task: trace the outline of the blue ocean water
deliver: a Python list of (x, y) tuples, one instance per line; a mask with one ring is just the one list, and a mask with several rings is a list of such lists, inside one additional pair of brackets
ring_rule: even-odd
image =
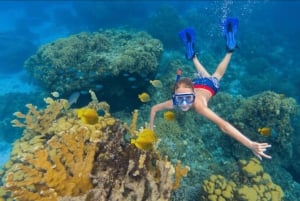
[[(0, 2), (0, 45), (1, 49), (0, 56), (0, 80), (1, 84), (0, 93), (1, 98), (0, 113), (0, 165), (4, 164), (8, 158), (12, 143), (21, 136), (22, 130), (11, 127), (10, 122), (13, 118), (12, 114), (16, 111), (26, 111), (24, 105), (29, 102), (38, 105), (42, 105), (42, 94), (47, 93), (23, 68), (25, 60), (36, 52), (41, 45), (52, 42), (60, 38), (83, 32), (92, 32), (101, 29), (120, 28), (142, 30), (161, 40), (164, 46), (164, 56), (166, 57), (176, 51), (182, 52), (182, 47), (177, 35), (178, 31), (186, 26), (193, 26), (197, 32), (197, 49), (200, 55), (209, 52), (220, 59), (225, 50), (221, 27), (222, 20), (229, 16), (239, 17), (238, 48), (234, 56), (236, 61), (228, 71), (228, 76), (224, 77), (224, 90), (234, 95), (251, 96), (266, 90), (271, 90), (289, 97), (295, 98), (299, 104), (300, 96), (300, 58), (299, 54), (300, 46), (299, 36), (300, 32), (299, 18), (300, 2), (292, 1), (207, 1), (127, 1), (70, 1), (26, 1)], [(159, 68), (159, 77), (168, 71), (168, 67), (161, 64)], [(299, 137), (300, 135), (296, 125), (299, 125), (299, 119), (294, 119), (295, 128), (294, 135)], [(295, 180), (300, 181), (299, 175), (295, 175)], [(121, 109), (123, 104), (115, 106)], [(299, 153), (299, 149), (295, 148), (295, 153)], [(300, 145), (299, 143), (294, 143), (295, 147)], [(129, 108), (133, 108), (140, 105), (134, 105)], [(290, 172), (295, 173), (291, 168)]]

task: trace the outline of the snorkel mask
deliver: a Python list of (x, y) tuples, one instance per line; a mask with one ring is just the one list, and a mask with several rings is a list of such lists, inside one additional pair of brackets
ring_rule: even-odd
[(182, 111), (186, 111), (190, 109), (195, 99), (195, 94), (193, 93), (175, 93), (172, 95), (173, 105), (179, 107)]
[[(195, 94), (193, 93), (173, 93), (172, 96), (173, 105), (178, 107), (183, 111), (187, 111), (191, 108), (193, 103), (195, 99)], [(176, 84), (179, 81), (182, 74), (182, 70), (178, 68), (176, 78)]]

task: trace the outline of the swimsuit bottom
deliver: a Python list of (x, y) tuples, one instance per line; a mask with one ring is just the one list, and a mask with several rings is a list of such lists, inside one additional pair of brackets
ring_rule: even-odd
[(213, 96), (217, 93), (220, 87), (219, 84), (219, 80), (215, 77), (199, 77), (192, 80), (193, 84), (193, 86), (195, 89), (200, 88), (208, 90), (212, 95)]

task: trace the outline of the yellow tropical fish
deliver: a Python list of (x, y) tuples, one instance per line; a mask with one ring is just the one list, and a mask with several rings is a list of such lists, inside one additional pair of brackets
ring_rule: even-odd
[(134, 144), (138, 149), (145, 150), (151, 150), (153, 147), (153, 142), (154, 144), (157, 140), (157, 137), (154, 132), (155, 131), (151, 131), (153, 130), (147, 128), (142, 130), (137, 134), (137, 138), (135, 139), (131, 139), (131, 144)]
[(161, 81), (159, 80), (150, 80), (150, 82), (153, 86), (157, 88), (161, 88), (163, 86)]
[(83, 123), (90, 124), (96, 124), (98, 121), (98, 116), (99, 118), (97, 111), (93, 109), (89, 108), (82, 108), (77, 110), (76, 109), (77, 117), (81, 119)]
[(164, 119), (168, 121), (172, 121), (175, 120), (175, 113), (172, 111), (168, 111), (164, 112)]
[(260, 128), (257, 130), (259, 134), (260, 133), (263, 137), (264, 135), (266, 137), (271, 135), (272, 130), (268, 127), (263, 127), (261, 128)]
[(139, 93), (138, 98), (139, 98), (141, 102), (148, 102), (152, 99), (150, 99), (150, 95), (148, 93), (144, 92), (140, 94)]

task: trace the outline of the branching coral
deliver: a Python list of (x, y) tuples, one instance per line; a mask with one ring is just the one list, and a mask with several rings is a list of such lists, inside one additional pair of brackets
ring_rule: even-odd
[(138, 115), (138, 111), (137, 109), (133, 111), (132, 114), (132, 122), (131, 122), (129, 130), (131, 137), (135, 137), (136, 136), (136, 132), (137, 128), (136, 129), (137, 125)]
[(86, 196), (92, 199), (118, 201), (118, 200), (149, 201), (169, 201), (172, 190), (173, 182), (172, 178), (175, 172), (173, 165), (168, 161), (167, 157), (164, 159), (159, 159), (155, 153), (151, 152), (142, 152), (137, 149), (131, 149), (129, 154), (130, 160), (124, 160), (124, 156), (120, 158), (116, 154), (112, 153), (115, 158), (113, 162), (105, 157), (106, 156), (100, 154), (98, 158), (99, 165), (100, 164), (114, 163), (115, 167), (106, 165), (105, 169), (99, 167), (95, 170), (94, 183), (97, 183), (97, 187)]
[[(106, 142), (101, 140), (98, 144), (99, 150), (96, 161), (97, 165), (93, 171), (93, 182), (97, 187), (86, 195), (91, 199), (108, 200), (114, 201), (121, 200), (125, 200), (142, 201), (140, 200), (151, 201), (158, 200), (165, 201), (169, 200), (172, 191), (179, 186), (181, 178), (186, 175), (190, 168), (187, 167), (182, 167), (180, 161), (177, 165), (175, 169), (166, 156), (163, 160), (156, 150), (145, 151), (138, 149), (134, 146), (127, 144), (123, 137), (126, 130), (130, 132), (136, 127), (137, 119), (137, 109), (133, 114), (133, 122), (129, 128), (119, 130), (112, 132), (109, 138)], [(175, 181), (172, 180), (175, 173)]]
[(36, 106), (35, 106), (31, 104), (27, 104), (26, 106), (29, 110), (27, 114), (24, 114), (20, 112), (15, 112), (14, 114), (17, 118), (22, 119), (23, 119), (23, 123), (17, 119), (13, 120), (12, 123), (14, 127), (24, 127), (28, 130), (35, 133), (36, 134), (44, 134), (46, 133), (48, 128), (51, 127), (52, 123), (68, 108), (68, 104), (67, 100), (62, 99), (55, 101), (50, 98), (48, 98), (44, 100), (47, 104), (47, 105), (46, 109), (39, 111)]
[(5, 183), (6, 188), (11, 191), (14, 198), (18, 200), (47, 200), (51, 198), (53, 199), (58, 196), (67, 195), (78, 195), (92, 188), (89, 175), (93, 166), (94, 156), (96, 148), (95, 143), (89, 142), (90, 132), (87, 128), (81, 126), (76, 132), (64, 133), (53, 137), (47, 141), (48, 147), (38, 149), (34, 152), (30, 153), (28, 152), (23, 155), (20, 162), (13, 165), (7, 172)]
[(175, 180), (173, 184), (173, 189), (175, 189), (179, 188), (181, 179), (182, 177), (187, 175), (187, 174), (190, 169), (188, 166), (182, 167), (181, 165), (181, 161), (178, 161), (176, 166), (175, 169)]
[[(179, 186), (180, 179), (187, 174), (188, 168), (183, 168), (179, 162), (175, 169), (165, 156), (163, 160), (159, 153), (153, 149), (145, 152), (130, 144), (125, 138), (126, 127), (122, 122), (110, 116), (108, 105), (98, 101), (94, 93), (90, 92), (93, 100), (87, 107), (95, 109), (101, 109), (106, 111), (104, 116), (100, 116), (95, 124), (86, 124), (77, 117), (74, 109), (66, 107), (63, 100), (57, 100), (47, 99), (47, 108), (39, 110), (34, 106), (30, 106), (28, 114), (16, 113), (17, 118), (25, 119), (24, 123), (14, 121), (14, 124), (19, 125), (25, 128), (22, 138), (15, 142), (10, 161), (4, 166), (4, 172), (0, 173), (3, 177), (1, 189), (0, 199), (11, 199), (29, 201), (37, 200), (46, 201), (81, 199), (82, 200), (110, 200), (115, 201), (119, 200), (150, 201), (158, 200), (165, 201), (169, 200), (172, 191)], [(46, 118), (43, 114), (55, 114), (45, 121), (40, 118)], [(48, 127), (37, 126), (38, 122), (45, 122)], [(175, 173), (175, 181), (172, 181)]]
[(3, 173), (3, 181), (6, 190), (11, 193), (12, 197), (18, 200), (56, 200), (58, 196), (70, 195), (75, 196), (82, 194), (93, 187), (89, 176), (94, 165), (94, 156), (97, 149), (96, 144), (103, 136), (104, 129), (107, 135), (111, 132), (110, 129), (117, 122), (114, 118), (110, 117), (108, 104), (103, 102), (98, 102), (97, 98), (92, 96), (95, 94), (91, 92), (92, 100), (90, 107), (105, 110), (105, 115), (92, 125), (87, 125), (81, 122), (77, 117), (73, 109), (68, 108), (67, 101), (62, 99), (54, 100), (50, 98), (46, 98), (47, 108), (39, 110), (34, 106), (28, 103), (29, 110), (27, 114), (16, 112), (15, 115), (25, 121), (13, 120), (14, 126), (24, 127), (23, 137), (15, 142), (10, 161), (5, 166), (5, 173)]
[(106, 102), (103, 101), (101, 102), (100, 103), (94, 91), (90, 90), (89, 91), (89, 92), (91, 96), (92, 101), (86, 106), (89, 108), (91, 108), (97, 111), (102, 110), (104, 112), (104, 116), (107, 117), (111, 116), (110, 115), (110, 105)]

